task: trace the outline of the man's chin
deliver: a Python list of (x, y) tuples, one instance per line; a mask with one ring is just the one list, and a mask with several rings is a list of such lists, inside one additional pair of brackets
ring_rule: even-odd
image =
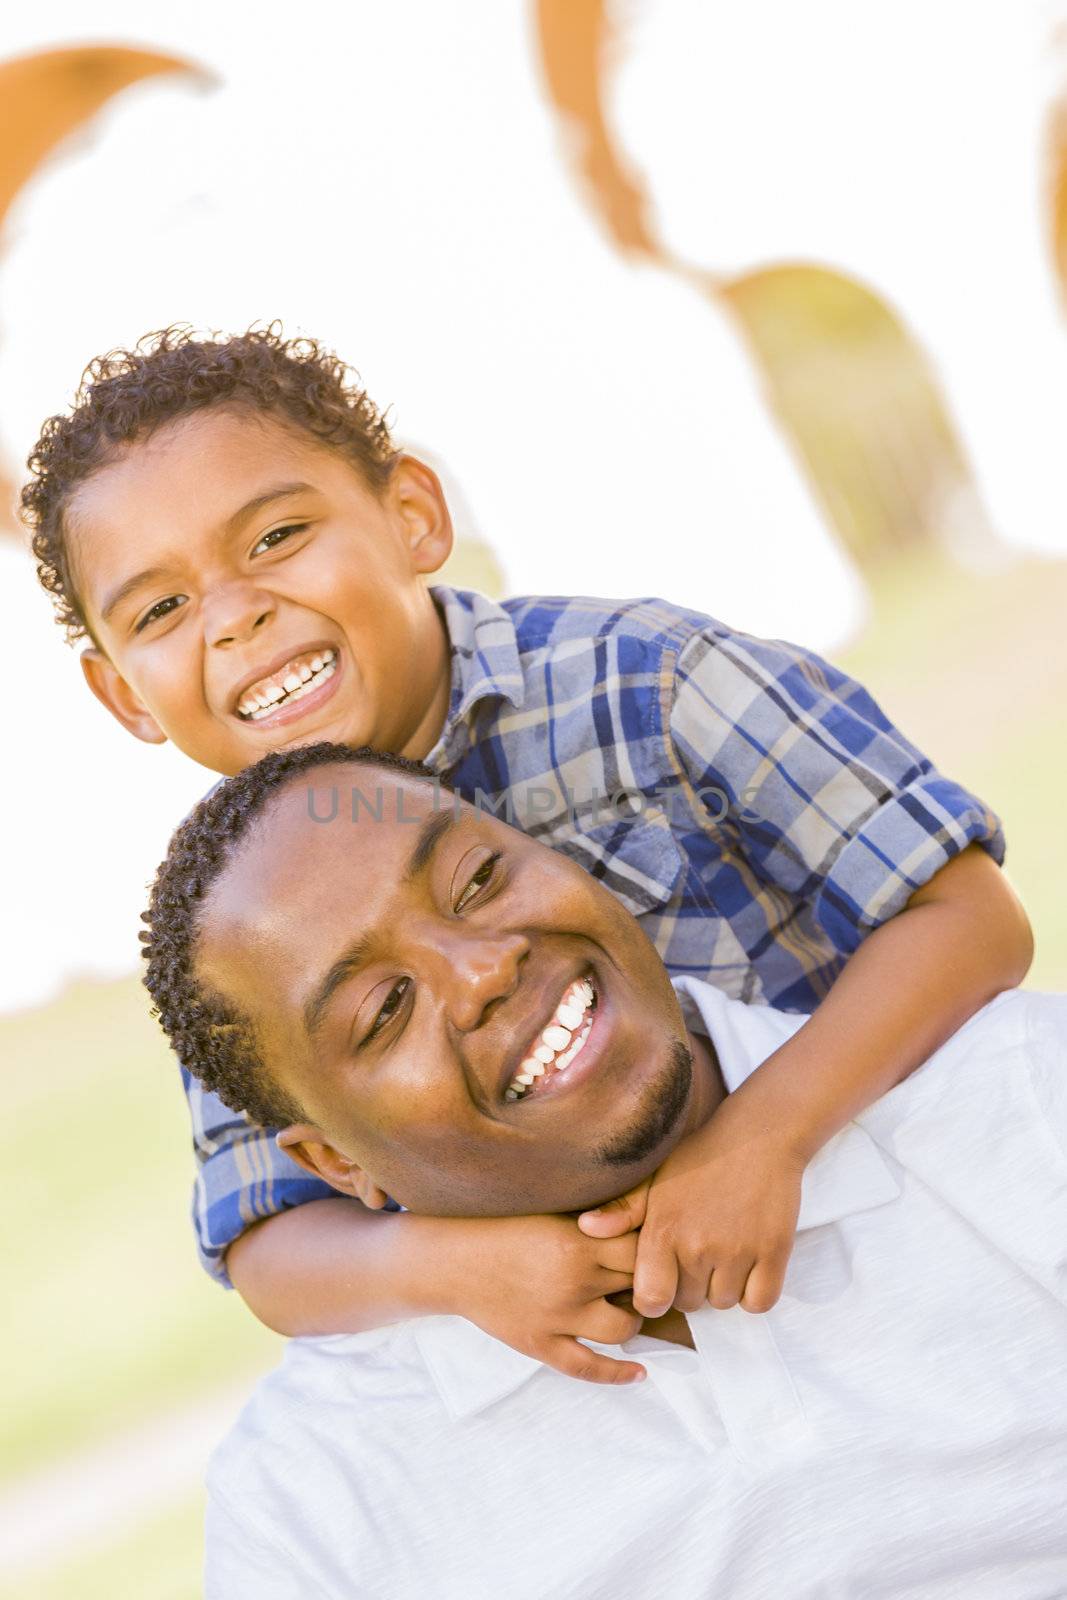
[[(676, 1137), (690, 1097), (693, 1079), (693, 1055), (683, 1039), (673, 1039), (671, 1043), (668, 1058), (662, 1070), (648, 1086), (628, 1125), (617, 1132), (597, 1150), (596, 1159), (602, 1165), (613, 1169), (645, 1167), (649, 1172), (664, 1159), (672, 1146), (672, 1134)], [(627, 1175), (630, 1182), (638, 1182), (644, 1174), (631, 1173)]]

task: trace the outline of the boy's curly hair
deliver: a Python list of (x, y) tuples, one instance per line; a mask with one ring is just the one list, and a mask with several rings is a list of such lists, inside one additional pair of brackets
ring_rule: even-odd
[(245, 1111), (261, 1125), (278, 1128), (304, 1119), (299, 1106), (272, 1077), (261, 1055), (253, 1023), (231, 1001), (207, 988), (195, 972), (200, 919), (211, 890), (271, 798), (293, 778), (327, 765), (372, 765), (433, 781), (431, 772), (420, 763), (370, 749), (323, 741), (293, 750), (273, 752), (219, 784), (204, 797), (174, 833), (150, 891), (149, 907), (141, 916), (147, 928), (139, 934), (147, 967), (142, 978), (153, 1002), (153, 1010), (184, 1066), (235, 1111)]
[(124, 444), (147, 437), (165, 423), (221, 403), (271, 413), (348, 458), (376, 492), (387, 482), (397, 455), (386, 421), (346, 364), (312, 338), (284, 339), (277, 322), (236, 336), (200, 335), (182, 324), (144, 336), (131, 351), (119, 349), (94, 359), (84, 371), (70, 414), (49, 417), (26, 463), (32, 475), (20, 493), (22, 519), (31, 531), (39, 581), (52, 597), (57, 619), (71, 643), (88, 633), (86, 617), (73, 583), (63, 516), (72, 490), (111, 459)]

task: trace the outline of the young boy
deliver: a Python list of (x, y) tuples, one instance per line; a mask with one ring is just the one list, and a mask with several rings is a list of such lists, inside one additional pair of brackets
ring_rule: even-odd
[[(266, 1131), (236, 1117), (186, 1073), (200, 1167), (195, 1207), (203, 1259), (269, 1325), (288, 1334), (356, 1331), (420, 1312), (457, 1311), (513, 1346), (578, 1377), (626, 1383), (643, 1371), (575, 1342), (598, 1323), (605, 1269), (633, 1271), (633, 1305), (645, 1316), (710, 1303), (765, 1311), (777, 1300), (793, 1242), (803, 1172), (812, 1155), (853, 1116), (906, 1075), (995, 993), (1022, 980), (1033, 952), (1027, 920), (998, 869), (1004, 847), (996, 818), (903, 739), (860, 685), (795, 646), (752, 638), (667, 602), (524, 598), (496, 605), (476, 594), (426, 586), (451, 550), (450, 516), (434, 473), (394, 448), (382, 417), (339, 362), (315, 345), (266, 330), (215, 342), (173, 330), (91, 364), (71, 415), (46, 422), (22, 497), (41, 577), (71, 638), (89, 635), (82, 667), (91, 690), (136, 738), (177, 745), (214, 772), (231, 775), (270, 750), (328, 739), (417, 757), (458, 791), (578, 858), (638, 915), (671, 973), (698, 973), (734, 996), (812, 1016), (640, 1190), (574, 1225), (556, 1218), (434, 1219), (392, 1212), (377, 1189), (356, 1205), (299, 1172)], [(527, 1081), (553, 1068), (562, 1045), (552, 1039), (524, 1065)]]

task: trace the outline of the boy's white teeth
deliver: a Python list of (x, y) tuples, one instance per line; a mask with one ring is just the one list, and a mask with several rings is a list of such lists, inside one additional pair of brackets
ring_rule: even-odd
[(259, 681), (244, 692), (237, 708), (239, 714), (247, 720), (258, 720), (273, 711), (280, 702), (300, 699), (329, 678), (336, 669), (336, 653), (331, 649), (310, 656), (295, 658), (282, 669), (284, 676), (277, 674)]
[(581, 979), (570, 985), (559, 1004), (552, 1023), (544, 1029), (536, 1046), (522, 1062), (518, 1073), (505, 1092), (505, 1099), (511, 1101), (522, 1098), (536, 1079), (544, 1074), (550, 1065), (555, 1071), (564, 1071), (577, 1055), (591, 1031), (592, 1018), (583, 1021), (595, 1000), (595, 992), (589, 980)]

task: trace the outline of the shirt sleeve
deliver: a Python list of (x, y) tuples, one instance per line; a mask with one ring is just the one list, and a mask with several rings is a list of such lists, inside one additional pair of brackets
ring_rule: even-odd
[(325, 1593), (318, 1585), (311, 1583), (305, 1570), (275, 1533), (269, 1531), (252, 1518), (222, 1501), (217, 1494), (211, 1493), (208, 1500), (205, 1524), (204, 1600), (311, 1600)]
[(200, 1260), (210, 1275), (227, 1287), (233, 1287), (225, 1268), (225, 1254), (229, 1245), (256, 1221), (311, 1200), (336, 1197), (336, 1191), (320, 1179), (313, 1178), (276, 1146), (274, 1130), (262, 1128), (225, 1106), (218, 1096), (206, 1090), (196, 1077), (183, 1067), (182, 1077), (191, 1115), (197, 1171), (193, 1194), (192, 1212)]
[(943, 775), (892, 724), (868, 692), (844, 672), (794, 644), (756, 639), (712, 624), (686, 644), (676, 663), (669, 726), (675, 759), (708, 814), (734, 830), (751, 869), (764, 882), (810, 904), (816, 921), (841, 955), (850, 955), (868, 933), (900, 911), (914, 892), (971, 842), (979, 843), (1001, 864), (1005, 845), (999, 820), (976, 796)]

